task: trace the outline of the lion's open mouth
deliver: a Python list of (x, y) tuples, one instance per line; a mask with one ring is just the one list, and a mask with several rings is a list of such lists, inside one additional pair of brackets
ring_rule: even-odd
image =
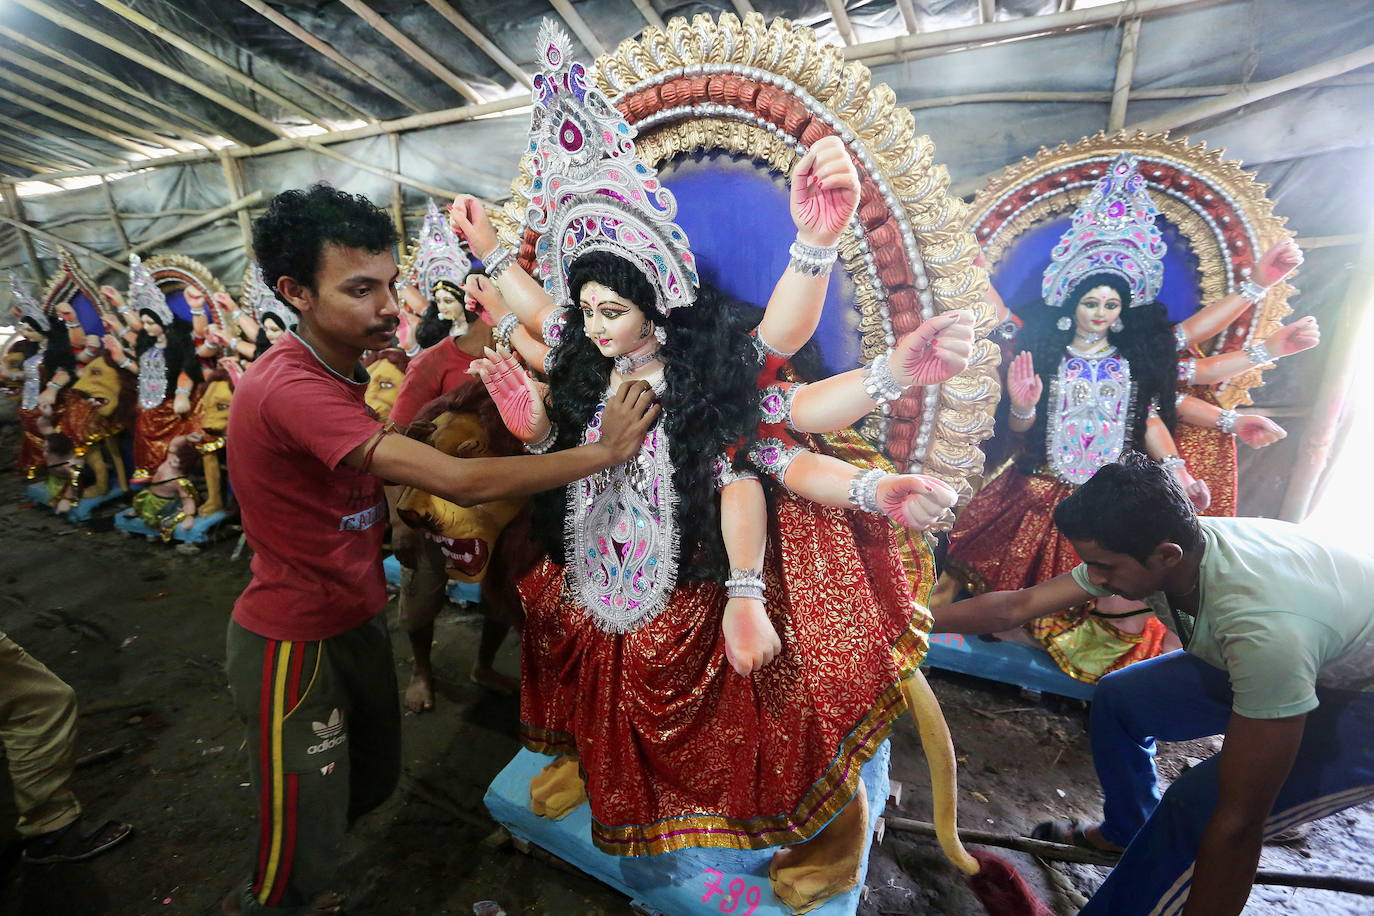
[(488, 546), (484, 540), (468, 538), (453, 539), (426, 530), (425, 536), (440, 546), (447, 568), (458, 572), (465, 576), (474, 578), (480, 575), (487, 565), (489, 558)]

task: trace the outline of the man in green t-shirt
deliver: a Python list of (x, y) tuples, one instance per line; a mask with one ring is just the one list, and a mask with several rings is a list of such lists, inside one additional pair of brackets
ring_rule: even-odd
[[(1184, 649), (1110, 673), (1097, 684), (1089, 724), (1094, 761), (1104, 794), (1103, 823), (1080, 831), (1075, 823), (1049, 832), (1052, 838), (1125, 853), (1081, 914), (1231, 916), (1241, 913), (1249, 894), (1264, 837), (1374, 798), (1374, 556), (1311, 536), (1298, 526), (1266, 519), (1197, 518), (1189, 501), (1168, 473), (1145, 457), (1132, 453), (1105, 467), (1057, 507), (1054, 521), (1084, 562), (1071, 572), (1028, 589), (984, 594), (940, 609), (935, 632), (987, 633), (1000, 631), (1113, 594), (1145, 602), (1180, 639)], [(1224, 750), (1183, 774), (1161, 797), (1154, 765), (1155, 740), (1180, 741), (1224, 733)]]

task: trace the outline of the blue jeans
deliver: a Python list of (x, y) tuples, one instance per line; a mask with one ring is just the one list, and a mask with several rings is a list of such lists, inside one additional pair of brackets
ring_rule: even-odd
[[(1188, 770), (1160, 796), (1154, 760), (1156, 740), (1183, 741), (1224, 733), (1231, 711), (1232, 696), (1227, 673), (1180, 650), (1127, 667), (1103, 678), (1097, 686), (1090, 715), (1090, 735), (1095, 766), (1104, 794), (1103, 837), (1127, 848), (1119, 862), (1079, 916), (1167, 916), (1181, 912), (1187, 900), (1198, 843), (1218, 801), (1217, 755)], [(1264, 828), (1267, 836), (1374, 798), (1374, 694), (1318, 689), (1320, 706), (1308, 714), (1298, 755)]]

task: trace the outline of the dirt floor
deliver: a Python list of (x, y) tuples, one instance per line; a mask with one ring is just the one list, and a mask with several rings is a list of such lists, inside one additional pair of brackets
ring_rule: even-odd
[[(41, 868), (17, 865), (13, 851), (0, 862), (0, 916), (214, 914), (226, 889), (246, 875), (254, 838), (254, 811), (239, 725), (233, 716), (222, 670), (225, 624), (233, 600), (248, 579), (248, 558), (231, 559), (232, 539), (192, 556), (114, 533), (88, 533), (21, 502), (21, 485), (13, 467), (14, 427), (0, 429), (0, 627), (76, 688), (82, 707), (78, 754), (96, 758), (79, 766), (73, 783), (90, 816), (132, 821), (138, 832), (124, 847), (89, 863)], [(493, 841), (500, 834), (481, 804), (486, 785), (516, 751), (517, 700), (478, 689), (466, 679), (477, 637), (479, 618), (451, 607), (439, 620), (436, 662), (441, 683), (437, 711), (404, 719), (404, 774), (395, 796), (354, 830), (343, 872), (353, 914), (471, 914), (473, 902), (493, 898), (511, 914), (618, 914), (630, 912), (627, 898), (560, 864)], [(965, 827), (1020, 834), (1050, 815), (1092, 817), (1100, 813), (1081, 709), (1029, 697), (1003, 685), (937, 673), (930, 675), (952, 729), (961, 766), (960, 822)], [(931, 840), (890, 829), (874, 853), (861, 914), (977, 914), (983, 911)], [(1327, 818), (1301, 848), (1266, 850), (1265, 868), (1374, 877), (1374, 812), (1367, 808)], [(1258, 887), (1246, 913), (1341, 916), (1374, 913), (1372, 898), (1277, 887)], [(1091, 866), (1047, 866), (1024, 854), (1006, 854), (1061, 914), (1073, 913), (1104, 873)], [(904, 785), (900, 805), (889, 803), (888, 813), (929, 820), (928, 780), (914, 731), (908, 724), (894, 739), (893, 777)], [(1212, 741), (1166, 747), (1163, 767), (1170, 773), (1211, 752)], [(498, 667), (516, 674), (519, 649), (505, 646)], [(402, 685), (409, 674), (404, 639), (394, 639)]]

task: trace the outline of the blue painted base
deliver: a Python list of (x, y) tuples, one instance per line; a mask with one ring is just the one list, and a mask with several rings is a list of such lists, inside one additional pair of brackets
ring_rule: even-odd
[[(126, 495), (124, 490), (114, 484), (110, 491), (100, 497), (90, 497), (82, 499), (66, 513), (65, 517), (73, 523), (81, 523), (90, 519), (95, 509), (103, 505)], [(26, 492), (27, 497), (37, 505), (48, 507), (48, 498), (46, 485), (40, 482), (28, 485)]]
[[(446, 589), (449, 600), (458, 603), (477, 604), (480, 599), (480, 585), (476, 583), (469, 583), (452, 581)], [(401, 569), (401, 565), (394, 555), (387, 555), (384, 560), (384, 572), (388, 583), (399, 586)]]
[[(227, 517), (227, 512), (220, 511), (204, 517), (197, 517), (191, 529), (185, 530), (178, 525), (173, 532), (173, 540), (184, 543), (199, 544), (209, 543), (212, 539), (213, 532)], [(114, 518), (115, 528), (120, 531), (141, 535), (160, 540), (160, 533), (149, 526), (140, 518), (121, 513)]]
[[(484, 798), (491, 815), (515, 837), (533, 843), (627, 895), (644, 910), (666, 916), (687, 916), (720, 912), (732, 902), (728, 890), (734, 880), (742, 881), (741, 902), (730, 911), (741, 913), (750, 909), (745, 899), (757, 886), (759, 901), (754, 916), (789, 916), (793, 911), (775, 898), (767, 875), (773, 850), (747, 851), (708, 848), (677, 851), (655, 856), (631, 857), (612, 856), (595, 849), (590, 840), (590, 807), (584, 804), (557, 822), (537, 816), (529, 809), (529, 781), (554, 758), (522, 749), (494, 780)], [(884, 810), (889, 790), (890, 742), (885, 742), (862, 771), (868, 799), (871, 830)], [(864, 849), (859, 883), (852, 891), (836, 897), (811, 912), (821, 916), (849, 916), (857, 911), (870, 850)], [(702, 902), (712, 881), (728, 892), (724, 896), (714, 895)], [(723, 873), (719, 878), (708, 868)]]
[(941, 633), (931, 635), (926, 663), (933, 667), (1002, 682), (1033, 690), (1090, 701), (1095, 687), (1065, 675), (1046, 651), (1006, 641), (988, 642), (975, 637)]

